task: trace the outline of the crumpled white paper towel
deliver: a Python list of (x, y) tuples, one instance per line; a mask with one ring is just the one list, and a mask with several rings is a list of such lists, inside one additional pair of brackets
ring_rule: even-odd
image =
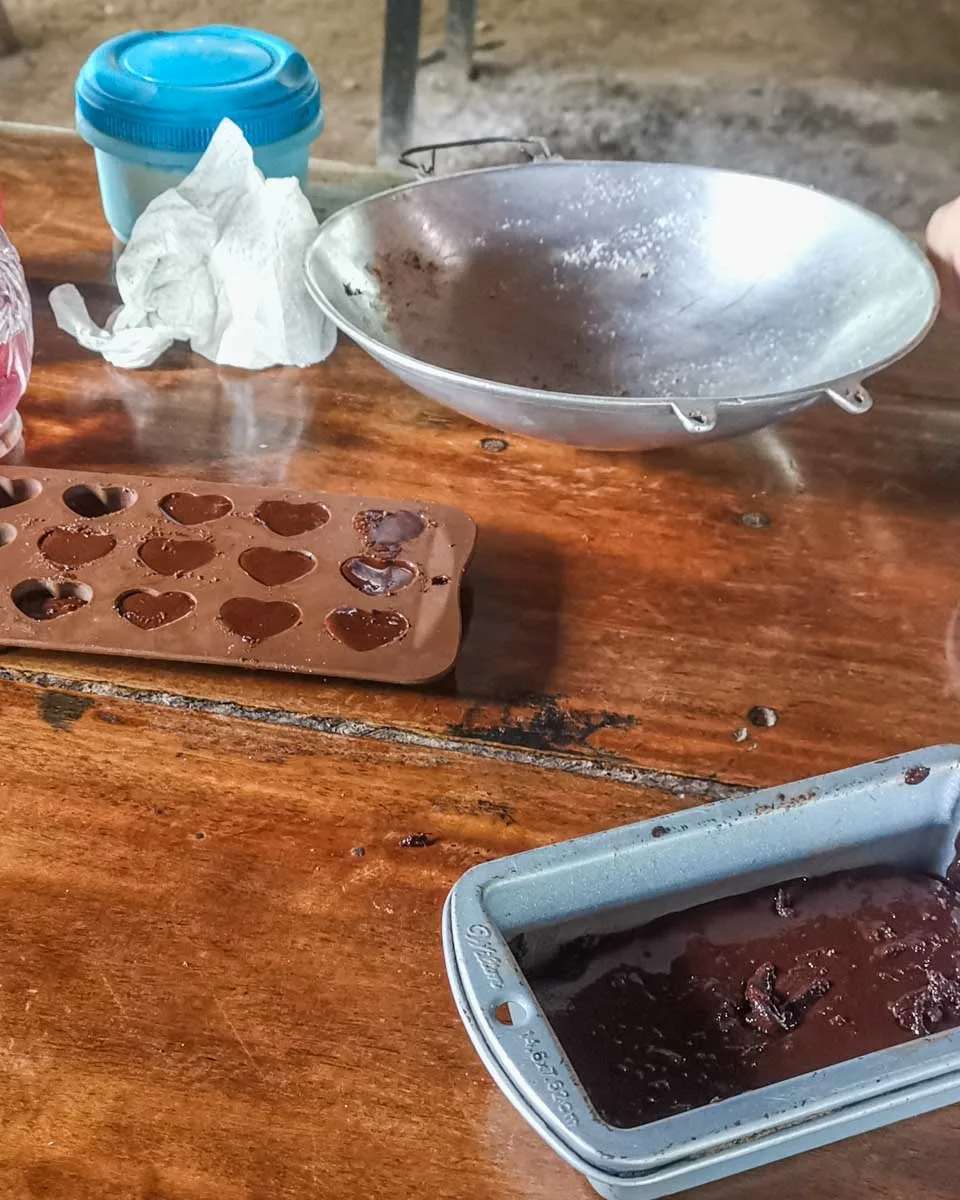
[(86, 348), (98, 352), (117, 367), (132, 368), (151, 365), (174, 341), (187, 341), (194, 351), (219, 364), (255, 369), (278, 365), (307, 366), (327, 358), (336, 343), (336, 328), (311, 299), (302, 276), (305, 254), (319, 226), (296, 178), (264, 179), (253, 160), (253, 152), (237, 125), (224, 118), (197, 166), (179, 185), (155, 198), (136, 222), (130, 240), (116, 264), (116, 284), (123, 303), (102, 329), (91, 319), (78, 289), (70, 284), (55, 287), (49, 298), (58, 325)]

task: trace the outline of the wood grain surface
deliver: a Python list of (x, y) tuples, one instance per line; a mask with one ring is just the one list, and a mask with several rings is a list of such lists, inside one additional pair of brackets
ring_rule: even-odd
[[(876, 410), (859, 420), (827, 407), (745, 441), (654, 455), (601, 455), (498, 436), (411, 393), (350, 344), (311, 371), (232, 372), (175, 351), (151, 371), (117, 372), (55, 330), (45, 297), (55, 282), (77, 281), (102, 315), (110, 308), (112, 245), (100, 212), (90, 151), (68, 135), (0, 130), (5, 222), (25, 261), (36, 309), (38, 344), (21, 463), (173, 475), (422, 497), (467, 509), (481, 529), (469, 587), (468, 628), (456, 672), (423, 690), (7, 650), (0, 654), (0, 711), (3, 715), (0, 860), (5, 936), (0, 941), (0, 1196), (84, 1200), (267, 1200), (306, 1197), (580, 1198), (593, 1194), (512, 1114), (475, 1058), (445, 990), (438, 930), (444, 892), (471, 863), (725, 795), (739, 787), (780, 782), (956, 737), (960, 685), (958, 540), (960, 485), (960, 339), (943, 327), (908, 361), (875, 382)], [(803, 1200), (826, 1188), (846, 1200), (956, 1197), (960, 1116), (950, 1110), (690, 1194), (708, 1200)], [(772, 728), (750, 723), (756, 705), (776, 710)], [(419, 850), (398, 845), (412, 831), (437, 839)]]
[[(74, 138), (1, 136), (7, 221), (27, 265), (37, 309), (38, 349), (33, 385), (23, 407), (30, 464), (155, 472), (399, 495), (416, 494), (467, 508), (482, 531), (472, 575), (473, 618), (455, 677), (429, 692), (414, 693), (276, 678), (252, 682), (241, 674), (8, 656), (7, 670), (53, 669), (67, 677), (230, 702), (256, 702), (287, 713), (358, 717), (436, 737), (617, 762), (628, 767), (746, 784), (773, 783), (954, 737), (954, 616), (960, 595), (954, 574), (960, 453), (960, 340), (944, 328), (907, 362), (876, 382), (876, 410), (859, 420), (828, 406), (758, 436), (683, 452), (619, 455), (588, 453), (511, 437), (500, 453), (483, 449), (489, 431), (412, 394), (352, 345), (342, 344), (329, 363), (308, 371), (241, 372), (218, 369), (180, 352), (150, 371), (118, 372), (53, 329), (45, 294), (56, 281), (77, 280), (104, 312), (110, 305), (111, 240), (102, 220), (90, 154)], [(744, 718), (755, 705), (773, 706), (781, 718), (775, 729), (756, 732)], [(753, 512), (770, 521), (757, 528), (740, 522)]]

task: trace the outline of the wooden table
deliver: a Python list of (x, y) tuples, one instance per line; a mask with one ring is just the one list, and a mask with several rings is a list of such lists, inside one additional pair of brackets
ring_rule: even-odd
[[(0, 130), (7, 221), (32, 283), (38, 339), (33, 385), (23, 405), (27, 462), (428, 497), (466, 507), (482, 530), (471, 578), (473, 614), (455, 677), (418, 691), (226, 670), (7, 651), (0, 656), (3, 727), (0, 980), (0, 1196), (84, 1200), (367, 1200), (583, 1200), (593, 1193), (525, 1127), (495, 1090), (468, 1044), (446, 990), (438, 929), (442, 898), (461, 871), (484, 859), (956, 737), (960, 722), (956, 621), (960, 599), (960, 340), (946, 329), (875, 385), (876, 410), (858, 421), (828, 405), (781, 428), (739, 442), (646, 456), (586, 453), (493, 434), (404, 389), (351, 344), (313, 371), (222, 371), (181, 352), (151, 371), (116, 372), (55, 331), (45, 298), (52, 284), (74, 280), (106, 307), (112, 254), (88, 151), (69, 137)], [(822, 1189), (843, 1200), (947, 1200), (958, 1195), (960, 1110), (949, 1110), (694, 1193), (699, 1200), (808, 1200)], [(760, 704), (779, 714), (773, 728), (754, 727), (746, 714)], [(426, 849), (398, 845), (412, 831), (437, 839)]]

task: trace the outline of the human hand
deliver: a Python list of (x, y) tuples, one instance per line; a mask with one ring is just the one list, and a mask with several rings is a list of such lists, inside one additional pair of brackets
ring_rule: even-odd
[(948, 318), (960, 320), (960, 197), (937, 209), (931, 218), (927, 227), (926, 236), (928, 254), (937, 274), (941, 289), (941, 309)]

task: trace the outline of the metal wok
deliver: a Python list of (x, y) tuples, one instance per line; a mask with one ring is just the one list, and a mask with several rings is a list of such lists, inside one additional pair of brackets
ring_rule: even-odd
[(309, 291), (335, 323), (395, 375), (429, 397), (496, 428), (584, 447), (617, 450), (642, 449), (737, 435), (760, 428), (828, 398), (852, 413), (864, 413), (872, 403), (860, 382), (918, 345), (935, 319), (939, 299), (935, 277), (921, 250), (887, 222), (851, 204), (794, 184), (707, 168), (660, 164), (550, 160), (421, 180), (352, 205), (326, 220), (306, 258)]

